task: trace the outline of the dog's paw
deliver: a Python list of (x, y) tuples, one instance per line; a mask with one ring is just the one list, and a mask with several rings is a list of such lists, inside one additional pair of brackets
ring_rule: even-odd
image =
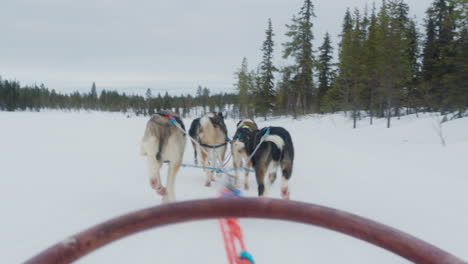
[(150, 178), (150, 185), (153, 189), (157, 190), (159, 187), (159, 183), (157, 179), (156, 178), (152, 178), (151, 180)]
[(290, 199), (290, 193), (288, 187), (285, 187), (281, 188), (281, 195), (283, 199), (288, 200)]
[(156, 189), (156, 192), (160, 195), (165, 196), (167, 195), (167, 191), (165, 187), (161, 186), (160, 187)]

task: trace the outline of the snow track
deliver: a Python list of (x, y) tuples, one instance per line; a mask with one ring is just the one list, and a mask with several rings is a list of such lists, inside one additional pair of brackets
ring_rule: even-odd
[[(427, 113), (419, 118), (408, 116), (393, 122), (394, 128), (385, 129), (385, 120), (379, 120), (372, 126), (367, 125), (368, 120), (362, 120), (356, 130), (351, 129), (351, 121), (340, 115), (313, 116), (296, 121), (283, 118), (258, 123), (260, 127), (269, 125), (282, 126), (290, 131), (296, 150), (296, 159), (290, 186), (292, 199), (324, 205), (348, 211), (394, 227), (427, 241), (462, 258), (467, 259), (468, 231), (468, 174), (466, 168), (468, 152), (468, 118), (446, 122), (443, 126), (447, 147), (442, 147), (433, 126), (435, 118)], [(145, 159), (139, 155), (139, 145), (147, 118), (127, 118), (123, 115), (104, 113), (18, 112), (14, 113), (0, 112), (0, 204), (2, 211), (0, 230), (1, 263), (19, 263), (57, 242), (92, 225), (131, 211), (159, 204), (160, 199), (149, 186)], [(258, 263), (291, 263), (292, 255), (295, 263), (408, 263), (401, 258), (376, 247), (346, 236), (322, 229), (287, 222), (247, 219), (241, 221), (246, 242)], [(112, 244), (82, 259), (77, 263), (187, 263), (188, 258), (195, 262), (225, 263), (225, 254), (220, 233), (216, 221), (203, 221), (167, 227), (139, 234)], [(220, 181), (209, 188), (203, 187), (204, 171), (182, 167), (176, 181), (176, 192), (179, 200), (216, 197)], [(269, 193), (269, 197), (280, 198), (280, 184), (276, 181)], [(183, 162), (193, 163), (192, 144), (188, 144)], [(251, 188), (245, 195), (256, 196), (255, 179), (252, 173), (249, 179)], [(229, 135), (233, 135), (237, 120), (227, 120)], [(184, 120), (187, 127), (192, 120)]]

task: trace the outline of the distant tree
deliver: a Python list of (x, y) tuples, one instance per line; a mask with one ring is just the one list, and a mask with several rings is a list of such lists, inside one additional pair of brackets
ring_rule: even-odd
[(247, 59), (244, 57), (242, 61), (241, 67), (235, 74), (237, 81), (235, 85), (238, 92), (238, 98), (239, 110), (240, 118), (248, 118), (248, 112), (249, 104), (251, 103), (251, 99), (249, 97), (249, 92), (251, 84), (251, 77), (249, 74)]
[(314, 92), (313, 72), (314, 62), (312, 44), (313, 37), (312, 30), (313, 25), (312, 18), (315, 17), (313, 5), (310, 0), (305, 0), (303, 5), (297, 16), (293, 16), (292, 23), (286, 26), (288, 31), (287, 31), (286, 35), (290, 40), (283, 44), (284, 48), (283, 57), (286, 58), (292, 57), (295, 61), (294, 67), (295, 73), (294, 79), (295, 83), (296, 96), (293, 111), (297, 112), (297, 108), (301, 109), (303, 114), (311, 110), (315, 96)]
[(278, 114), (292, 114), (295, 118), (295, 113), (293, 110), (296, 96), (294, 86), (294, 70), (293, 66), (286, 66), (279, 70), (281, 77), (277, 85), (277, 96)]
[(332, 58), (333, 60), (333, 47), (332, 47), (329, 33), (327, 32), (325, 35), (323, 43), (319, 48), (320, 54), (318, 60), (318, 89), (319, 87), (318, 96), (318, 107), (321, 107), (323, 98), (328, 91), (331, 87), (334, 76)]
[(378, 68), (379, 56), (380, 56), (379, 52), (378, 25), (378, 19), (376, 13), (375, 5), (374, 3), (372, 10), (369, 23), (368, 32), (367, 38), (364, 44), (364, 49), (365, 63), (367, 67), (367, 81), (366, 85), (364, 89), (363, 100), (363, 104), (368, 110), (370, 118), (370, 124), (373, 125), (373, 118), (375, 115), (375, 109), (377, 94), (377, 87), (379, 87), (380, 83)]
[(419, 41), (420, 35), (417, 29), (415, 19), (411, 19), (408, 23), (407, 32), (407, 37), (408, 41), (407, 54), (409, 62), (410, 77), (409, 77), (405, 92), (406, 113), (409, 114), (410, 109), (415, 109), (417, 112), (417, 106), (422, 103), (422, 94), (420, 90), (420, 73), (421, 69), (420, 60), (420, 48)]
[[(335, 107), (339, 105), (339, 108), (346, 111), (350, 109), (351, 87), (351, 82), (352, 74), (350, 70), (353, 62), (353, 54), (352, 50), (353, 40), (353, 25), (354, 23), (353, 18), (349, 9), (346, 9), (345, 15), (342, 26), (342, 33), (340, 34), (341, 40), (339, 44), (339, 54), (338, 72), (337, 81), (333, 91), (330, 92), (334, 94), (334, 96), (328, 96), (327, 102), (330, 106), (329, 107), (333, 106)], [(339, 102), (334, 103), (330, 101), (332, 98), (339, 99)]]
[(145, 93), (145, 97), (149, 115), (153, 115), (155, 112), (155, 108), (156, 108), (155, 104), (155, 100), (153, 98), (152, 92), (150, 88), (148, 88)]
[(88, 96), (87, 103), (87, 108), (94, 109), (98, 108), (97, 107), (98, 96), (95, 82), (93, 82), (92, 85), (90, 92)]
[(266, 31), (266, 37), (261, 49), (263, 53), (263, 58), (260, 65), (260, 86), (255, 95), (256, 105), (257, 112), (263, 114), (265, 120), (267, 119), (267, 115), (269, 111), (273, 108), (275, 100), (274, 81), (274, 75), (273, 73), (277, 70), (273, 64), (273, 60), (274, 44), (273, 37), (274, 35), (271, 20), (270, 18), (268, 21), (268, 27)]
[(210, 96), (210, 90), (206, 87), (205, 86), (202, 90), (202, 103), (204, 112), (211, 111), (206, 109), (208, 108), (209, 110), (210, 102), (209, 98)]
[(466, 68), (463, 67), (463, 61), (467, 59), (462, 57), (464, 52), (463, 48), (465, 44), (463, 35), (466, 30), (467, 17), (466, 16), (466, 1), (452, 0), (435, 0), (427, 11), (426, 26), (426, 38), (423, 50), (423, 63), (422, 61), (423, 81), (422, 86), (425, 92), (429, 110), (437, 110), (444, 114), (450, 111), (455, 111), (466, 108), (460, 100), (467, 91), (466, 83), (460, 82), (466, 74)]

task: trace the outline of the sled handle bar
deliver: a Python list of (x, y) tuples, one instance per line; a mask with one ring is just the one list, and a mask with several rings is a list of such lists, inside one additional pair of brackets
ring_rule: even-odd
[(152, 228), (196, 220), (233, 217), (238, 218), (259, 218), (285, 220), (318, 226), (349, 235), (388, 250), (406, 259), (416, 263), (433, 263), (468, 264), (461, 259), (437, 247), (399, 230), (347, 212), (322, 206), (302, 202), (263, 198), (218, 198), (214, 199), (194, 200), (166, 204), (137, 211), (101, 223), (68, 238), (54, 245), (35, 256), (25, 262), (27, 264), (43, 264), (47, 263), (62, 264), (69, 263), (104, 245), (129, 235)]

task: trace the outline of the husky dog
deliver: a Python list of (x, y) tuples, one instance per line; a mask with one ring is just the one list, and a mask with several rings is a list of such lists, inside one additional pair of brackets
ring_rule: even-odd
[[(250, 132), (258, 130), (257, 124), (252, 120), (248, 119), (244, 119), (237, 123), (237, 129), (231, 142), (231, 148), (234, 168), (242, 167), (242, 166), (248, 169), (252, 168), (252, 164), (248, 158), (249, 156), (246, 151), (244, 143), (240, 139), (242, 136), (242, 129), (248, 129)], [(244, 189), (247, 190), (249, 189), (248, 180), (249, 171), (245, 170), (244, 175)], [(235, 181), (234, 183), (237, 187), (238, 183), (238, 170), (235, 170)]]
[[(265, 196), (269, 186), (275, 181), (277, 168), (280, 167), (282, 174), (282, 179), (281, 194), (284, 199), (289, 199), (290, 193), (289, 194), (288, 182), (291, 176), (292, 172), (294, 156), (294, 149), (291, 137), (287, 130), (281, 127), (267, 127), (260, 130), (252, 131), (246, 128), (240, 128), (239, 132), (240, 134), (239, 140), (244, 143), (246, 151), (249, 156), (253, 154), (251, 161), (255, 171), (258, 188), (258, 196)], [(267, 182), (267, 188), (265, 188), (265, 175), (268, 174), (269, 178)], [(258, 147), (257, 151), (254, 154), (254, 150)], [(263, 142), (261, 141), (263, 137)]]
[[(200, 152), (202, 165), (206, 167), (209, 165), (212, 167), (218, 167), (224, 160), (226, 151), (226, 147), (228, 139), (227, 134), (227, 130), (222, 113), (211, 112), (206, 114), (200, 118), (198, 130), (198, 137), (201, 148)], [(214, 179), (213, 177), (214, 171), (209, 169), (205, 169), (206, 178), (205, 181), (205, 186), (209, 186)]]
[[(174, 188), (176, 175), (181, 165), (185, 148), (186, 140), (185, 134), (175, 125), (171, 123), (170, 118), (175, 118), (179, 126), (185, 131), (185, 126), (177, 114), (169, 111), (162, 111), (152, 116), (147, 123), (141, 146), (141, 154), (147, 156), (150, 173), (150, 186), (159, 194), (163, 196), (163, 202), (171, 202), (175, 201), (175, 197)], [(160, 177), (160, 169), (164, 163), (169, 163), (167, 179), (167, 190), (162, 184)]]
[[(199, 133), (200, 122), (200, 118), (197, 118), (192, 121), (189, 131), (189, 136), (198, 142), (200, 141), (198, 133)], [(194, 162), (197, 166), (198, 164), (198, 157), (197, 153), (200, 152), (198, 145), (195, 142), (191, 141), (194, 151)]]

